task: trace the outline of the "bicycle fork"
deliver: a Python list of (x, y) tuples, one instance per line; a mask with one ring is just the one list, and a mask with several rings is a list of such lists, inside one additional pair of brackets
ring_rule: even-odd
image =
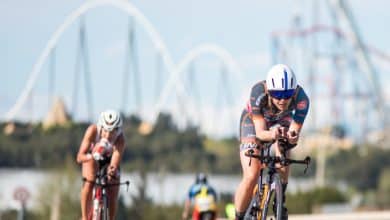
[(268, 177), (265, 184), (263, 184), (262, 193), (261, 199), (260, 208), (261, 211), (258, 219), (261, 220), (265, 220), (267, 216), (270, 205), (271, 197), (274, 196), (274, 200), (276, 200), (276, 212), (278, 212), (273, 214), (275, 215), (277, 220), (281, 218), (282, 212), (281, 214), (282, 208), (282, 191), (281, 186), (280, 179), (278, 175), (273, 174), (269, 176)]
[(90, 218), (90, 219), (95, 220), (108, 220), (109, 218), (108, 202), (107, 199), (106, 190), (105, 190), (100, 187), (96, 187), (98, 188), (94, 189), (93, 196), (93, 207), (92, 214)]
[(98, 219), (100, 218), (99, 214), (100, 212), (99, 208), (101, 208), (102, 194), (102, 189), (99, 187), (98, 187), (94, 189), (93, 194), (93, 209), (92, 220)]

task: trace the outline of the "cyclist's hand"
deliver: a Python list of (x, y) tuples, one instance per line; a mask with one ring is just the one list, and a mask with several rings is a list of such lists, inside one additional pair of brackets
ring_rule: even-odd
[(283, 139), (287, 138), (287, 129), (284, 127), (278, 126), (280, 127), (277, 127), (273, 129), (272, 128), (273, 134), (273, 140), (276, 140)]
[(299, 137), (297, 132), (295, 130), (291, 130), (290, 132), (290, 129), (287, 133), (288, 142), (291, 144), (297, 144), (298, 140)]
[(113, 180), (118, 179), (119, 175), (117, 168), (114, 166), (109, 166), (107, 170), (108, 177), (109, 181)]
[(104, 160), (104, 158), (102, 154), (98, 152), (94, 152), (93, 154), (92, 152), (92, 155), (95, 161), (96, 160), (97, 161)]
[(279, 139), (280, 138), (286, 139), (287, 137), (287, 133), (288, 129), (285, 127), (282, 126), (278, 128), (280, 135)]
[(269, 130), (272, 131), (272, 139), (274, 140), (278, 140), (281, 135), (280, 132), (279, 128), (276, 128)]

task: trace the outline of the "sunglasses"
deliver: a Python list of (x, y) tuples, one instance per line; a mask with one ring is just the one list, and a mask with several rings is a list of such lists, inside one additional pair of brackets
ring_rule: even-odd
[(295, 91), (295, 89), (290, 89), (288, 90), (270, 90), (268, 91), (271, 97), (278, 99), (289, 99), (294, 95)]
[(119, 131), (119, 128), (118, 127), (111, 129), (111, 130), (103, 128), (103, 130), (109, 133), (115, 133)]

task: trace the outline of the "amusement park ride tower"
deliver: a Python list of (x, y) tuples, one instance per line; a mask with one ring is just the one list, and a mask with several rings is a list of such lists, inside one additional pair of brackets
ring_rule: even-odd
[[(308, 129), (305, 144), (307, 148), (315, 147), (317, 151), (317, 185), (325, 185), (325, 168), (326, 154), (331, 149), (346, 147), (345, 144), (351, 146), (353, 142), (358, 143), (367, 143), (369, 133), (379, 132), (384, 136), (386, 126), (385, 107), (383, 93), (378, 73), (373, 64), (372, 56), (374, 52), (364, 43), (353, 15), (345, 0), (318, 0), (316, 1), (303, 1), (309, 4), (311, 16), (306, 16), (302, 13), (294, 13), (291, 28), (283, 31), (276, 31), (272, 33), (272, 51), (273, 63), (287, 63), (291, 65), (298, 75), (311, 100), (311, 107), (309, 119), (307, 119)], [(354, 141), (345, 141), (347, 137)]]

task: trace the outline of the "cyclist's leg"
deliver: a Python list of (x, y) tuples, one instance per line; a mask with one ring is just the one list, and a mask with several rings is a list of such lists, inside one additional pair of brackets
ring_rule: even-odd
[[(108, 204), (110, 220), (114, 220), (115, 219), (116, 211), (117, 207), (119, 190), (119, 186), (110, 186), (107, 191), (108, 195)], [(111, 183), (119, 183), (120, 181), (120, 177), (117, 177), (119, 178), (115, 180), (110, 182)]]
[[(93, 183), (88, 182), (84, 182), (81, 191), (81, 206), (82, 220), (87, 220), (88, 213), (90, 212), (92, 205), (91, 206), (92, 200), (92, 195)], [(82, 164), (82, 176), (88, 180), (89, 181), (94, 181), (95, 179), (96, 167), (95, 162), (92, 160)]]
[[(241, 116), (240, 125), (240, 137), (241, 141), (240, 150), (240, 159), (243, 173), (243, 177), (236, 191), (235, 196), (236, 219), (243, 219), (247, 208), (251, 199), (252, 194), (260, 173), (261, 164), (258, 160), (245, 156), (245, 154), (249, 149), (253, 149), (257, 154), (258, 152), (255, 136), (255, 130), (253, 122), (248, 113), (244, 111)], [(251, 165), (248, 164), (251, 159)]]
[[(243, 177), (239, 185), (235, 195), (235, 206), (237, 211), (241, 211), (245, 212), (245, 211), (249, 204), (251, 198), (253, 194), (253, 190), (257, 183), (260, 172), (261, 166), (260, 162), (257, 160), (252, 158), (251, 165), (249, 165), (249, 162), (250, 158), (244, 155), (246, 151), (242, 151), (241, 150), (240, 155), (241, 164), (243, 172)], [(255, 151), (257, 154), (257, 149)]]
[[(281, 178), (281, 182), (284, 183), (288, 183), (289, 173), (289, 166), (284, 166), (286, 167), (283, 167), (279, 169), (278, 170)], [(278, 145), (275, 149), (275, 152), (276, 156), (281, 156), (281, 150)], [(290, 151), (287, 151), (286, 154), (287, 157), (290, 157)]]

